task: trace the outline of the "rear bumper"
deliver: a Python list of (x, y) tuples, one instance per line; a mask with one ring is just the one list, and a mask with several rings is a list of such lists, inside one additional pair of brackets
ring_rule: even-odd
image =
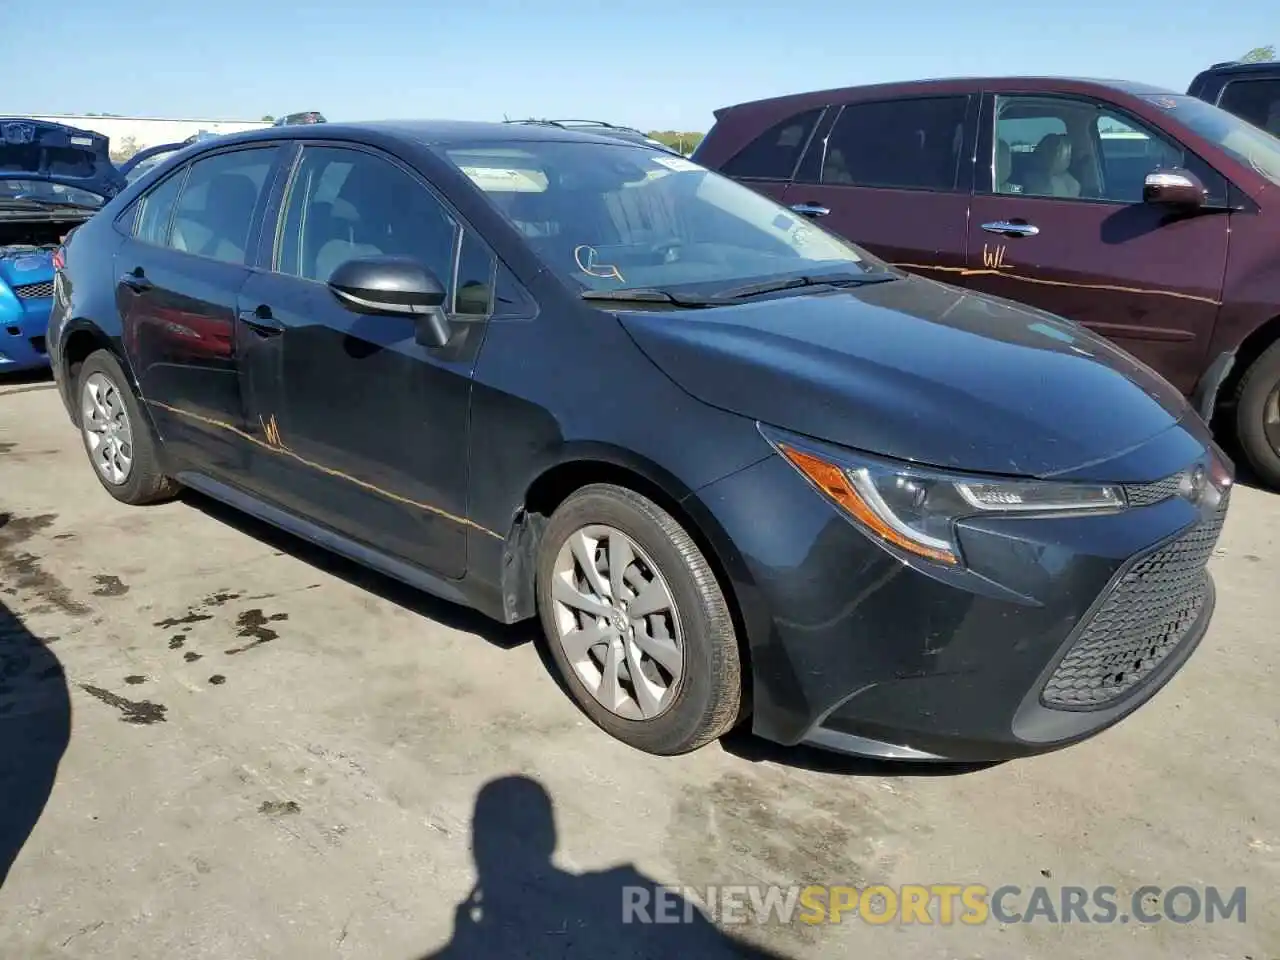
[(1108, 516), (991, 519), (961, 524), (960, 541), (969, 569), (962, 575), (908, 565), (885, 551), (823, 500), (779, 456), (722, 480), (696, 495), (737, 548), (735, 589), (748, 633), (752, 668), (753, 730), (768, 739), (890, 759), (989, 762), (1053, 750), (1093, 736), (1142, 706), (1183, 666), (1205, 634), (1214, 610), (1214, 588), (1205, 567), (1221, 528), (1228, 500), (1212, 511), (1177, 496)]

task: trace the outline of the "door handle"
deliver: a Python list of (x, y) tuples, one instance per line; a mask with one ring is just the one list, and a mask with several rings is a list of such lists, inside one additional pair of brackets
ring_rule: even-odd
[(143, 293), (153, 289), (153, 284), (146, 278), (145, 273), (142, 267), (138, 266), (123, 275), (120, 279), (120, 283), (131, 290), (136, 293)]
[(812, 202), (804, 202), (791, 205), (791, 208), (794, 212), (811, 217), (820, 217), (829, 215), (831, 209), (820, 204)]
[(269, 307), (265, 305), (261, 305), (251, 310), (239, 310), (237, 316), (240, 321), (262, 335), (269, 336), (276, 335), (284, 331), (283, 325), (275, 319)]
[(982, 230), (1008, 237), (1035, 237), (1040, 232), (1038, 227), (1021, 220), (1003, 221), (1003, 220), (982, 224)]

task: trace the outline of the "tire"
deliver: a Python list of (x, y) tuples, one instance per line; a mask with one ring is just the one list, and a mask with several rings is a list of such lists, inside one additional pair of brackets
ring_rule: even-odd
[[(627, 488), (597, 483), (575, 492), (554, 512), (542, 534), (536, 563), (538, 608), (552, 657), (574, 700), (598, 727), (632, 747), (656, 755), (675, 755), (693, 751), (726, 733), (737, 722), (743, 695), (740, 655), (729, 605), (706, 558), (684, 528), (657, 504)], [(625, 617), (593, 620), (587, 614), (576, 614), (553, 593), (556, 580), (585, 586), (582, 564), (573, 557), (565, 561), (570, 539), (585, 531), (588, 545), (595, 541), (598, 556), (609, 556), (614, 533), (621, 534), (633, 553), (622, 595), (636, 614), (645, 603), (642, 586), (665, 585), (668, 611), (632, 619)], [(606, 676), (608, 643), (599, 644), (572, 663), (562, 639), (562, 631), (571, 634), (574, 621), (589, 625), (630, 623), (631, 630), (624, 635), (642, 638), (634, 643), (619, 639), (612, 652), (628, 669), (639, 665), (647, 692), (656, 688), (647, 682), (650, 677), (667, 682), (659, 710), (653, 710), (653, 693), (643, 698), (633, 679), (619, 677), (618, 689), (630, 702), (621, 710), (610, 710), (579, 673), (580, 668)], [(679, 662), (680, 676), (674, 679), (647, 650), (661, 649), (664, 663)], [(597, 538), (603, 530), (612, 531), (606, 540)], [(670, 654), (671, 645), (679, 649), (679, 659)], [(647, 699), (648, 715), (640, 704)]]
[(1236, 396), (1235, 413), (1236, 436), (1242, 453), (1260, 482), (1272, 490), (1280, 490), (1280, 454), (1268, 439), (1265, 430), (1266, 409), (1271, 395), (1280, 384), (1280, 341), (1269, 346), (1246, 370), (1239, 384)]
[[(98, 350), (85, 359), (75, 376), (74, 399), (83, 443), (95, 476), (104, 488), (117, 500), (132, 505), (144, 505), (173, 499), (180, 486), (161, 471), (156, 439), (125, 374), (115, 356), (106, 350)], [(123, 476), (109, 476), (95, 445), (95, 437), (103, 443), (103, 435), (92, 426), (108, 418), (118, 425), (121, 412), (127, 429), (128, 443), (121, 439), (122, 451), (127, 453), (128, 467)], [(107, 410), (117, 417), (96, 419), (92, 415), (93, 404), (87, 392), (92, 384)], [(111, 458), (117, 467), (125, 462), (122, 458)], [(117, 427), (115, 436), (124, 437), (125, 433)]]

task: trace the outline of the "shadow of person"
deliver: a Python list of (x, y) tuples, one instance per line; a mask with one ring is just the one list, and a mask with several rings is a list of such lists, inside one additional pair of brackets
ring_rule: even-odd
[(51, 791), (60, 761), (70, 737), (71, 707), (63, 668), (49, 648), (29, 632), (17, 615), (0, 600), (0, 889), (4, 886), (11, 867), (41, 815)]
[[(478, 878), (471, 892), (456, 908), (453, 937), (446, 946), (420, 960), (479, 960), (524, 958), (614, 960), (674, 960), (681, 957), (785, 960), (782, 956), (739, 941), (720, 931), (675, 890), (664, 889), (629, 865), (594, 873), (572, 874), (552, 864), (557, 838), (552, 800), (540, 783), (524, 776), (508, 776), (488, 782), (477, 795), (472, 828), (472, 850)], [(662, 917), (668, 922), (643, 922)]]

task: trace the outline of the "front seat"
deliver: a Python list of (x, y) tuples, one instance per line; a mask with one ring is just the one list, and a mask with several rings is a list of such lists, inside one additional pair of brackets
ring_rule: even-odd
[(998, 139), (997, 144), (995, 169), (996, 185), (995, 192), (1000, 194), (1013, 193), (1020, 193), (1022, 189), (1020, 185), (1009, 183), (1012, 169), (1012, 154), (1010, 144), (1002, 139)]
[(189, 251), (227, 262), (241, 263), (245, 261), (246, 245), (259, 190), (250, 178), (242, 174), (225, 173), (218, 175), (211, 180), (207, 189), (204, 213), (200, 220), (210, 233), (197, 250)]
[(1080, 196), (1080, 183), (1069, 171), (1071, 163), (1071, 144), (1067, 135), (1050, 133), (1041, 139), (1033, 152), (1025, 179), (1025, 193), (1032, 195), (1048, 197), (1073, 198)]

